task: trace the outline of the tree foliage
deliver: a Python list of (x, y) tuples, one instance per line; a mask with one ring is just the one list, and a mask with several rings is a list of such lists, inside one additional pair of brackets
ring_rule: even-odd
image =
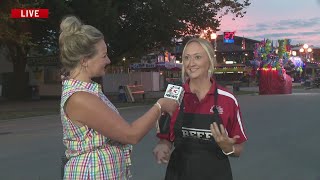
[[(25, 57), (31, 47), (37, 46), (45, 50), (49, 50), (52, 52), (58, 52), (57, 44), (59, 32), (59, 23), (62, 17), (69, 14), (76, 15), (86, 23), (94, 26), (101, 30), (104, 34), (110, 50), (110, 54), (113, 58), (125, 56), (137, 56), (149, 50), (172, 45), (172, 39), (197, 35), (203, 30), (209, 28), (214, 31), (218, 30), (222, 16), (231, 13), (238, 17), (242, 17), (246, 13), (244, 9), (250, 5), (249, 0), (163, 0), (128, 0), (124, 1), (110, 0), (37, 0), (31, 1), (5, 0), (0, 3), (0, 7), (4, 12), (1, 18), (0, 42), (5, 43), (10, 49), (12, 60), (17, 63), (22, 62), (21, 69), (26, 62), (17, 57), (17, 52), (21, 51), (19, 56)], [(11, 8), (27, 8), (29, 7), (41, 7), (49, 9), (49, 19), (42, 20), (32, 19), (12, 19), (9, 17)]]
[[(250, 5), (249, 0), (152, 0), (128, 0), (124, 1), (112, 0), (26, 0), (22, 1), (16, 0), (3, 0), (0, 4), (1, 13), (0, 20), (0, 44), (4, 45), (8, 48), (10, 60), (12, 60), (16, 80), (18, 87), (19, 80), (25, 70), (27, 58), (30, 48), (37, 49), (41, 49), (43, 53), (53, 53), (57, 54), (58, 49), (59, 24), (63, 16), (72, 14), (77, 16), (86, 23), (94, 26), (102, 31), (108, 44), (111, 58), (114, 62), (121, 61), (122, 57), (137, 57), (142, 54), (161, 47), (167, 47), (173, 45), (173, 39), (194, 36), (209, 28), (213, 31), (218, 30), (222, 16), (231, 13), (236, 17), (243, 17), (246, 8)], [(10, 18), (10, 11), (14, 8), (49, 8), (49, 19), (14, 19)]]
[(115, 57), (137, 55), (148, 50), (172, 45), (172, 39), (195, 35), (201, 33), (201, 31), (210, 27), (214, 31), (218, 30), (222, 16), (232, 12), (237, 17), (242, 17), (246, 13), (244, 9), (250, 5), (249, 0), (245, 0), (241, 2), (237, 0), (183, 0), (129, 0), (125, 1), (107, 0), (72, 0), (69, 7), (75, 11), (73, 12), (86, 22), (98, 27), (105, 35), (111, 51), (111, 56)]
[[(53, 30), (56, 29), (58, 23), (54, 23), (54, 19), (61, 19), (53, 16), (46, 20), (40, 19), (15, 19), (11, 18), (11, 9), (18, 8), (38, 8), (45, 7), (49, 1), (41, 0), (30, 1), (8, 0), (3, 0), (0, 4), (1, 13), (0, 18), (0, 42), (1, 48), (7, 48), (8, 52), (8, 59), (12, 61), (14, 74), (8, 75), (6, 80), (7, 84), (5, 86), (6, 91), (10, 93), (9, 98), (17, 98), (17, 99), (25, 97), (28, 91), (28, 77), (25, 73), (27, 61), (27, 57), (30, 52), (30, 49), (40, 48), (44, 49), (49, 47), (50, 49), (54, 49), (54, 47), (57, 47), (57, 43), (51, 43), (50, 38), (54, 39), (53, 42), (54, 42), (57, 36)], [(54, 6), (61, 9), (65, 6)], [(50, 2), (54, 1), (58, 2), (58, 0), (51, 0)]]
[[(25, 1), (13, 0), (4, 0), (0, 5), (0, 9), (2, 10), (2, 14), (0, 17), (0, 25), (1, 29), (0, 34), (0, 43), (4, 45), (9, 49), (10, 53), (10, 60), (12, 60), (14, 65), (22, 64), (18, 71), (24, 71), (25, 65), (25, 60), (30, 49), (33, 48), (53, 49), (57, 49), (57, 41), (59, 22), (62, 16), (59, 13), (69, 11), (63, 3), (63, 1), (53, 0), (49, 1), (45, 0)], [(15, 8), (50, 8), (50, 19), (16, 19), (10, 18), (11, 10)], [(14, 66), (14, 72), (16, 70)]]

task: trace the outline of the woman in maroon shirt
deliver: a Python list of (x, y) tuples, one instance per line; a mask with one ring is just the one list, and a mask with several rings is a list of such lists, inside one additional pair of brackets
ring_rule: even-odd
[[(214, 71), (215, 61), (214, 51), (211, 44), (207, 41), (203, 39), (191, 39), (186, 45), (183, 51), (182, 58), (183, 61), (182, 74), (183, 81), (185, 82), (183, 86), (185, 90), (183, 101), (180, 106), (171, 117), (169, 132), (165, 133), (161, 132), (157, 134), (160, 139), (153, 152), (156, 158), (159, 163), (168, 163), (165, 180), (205, 180), (209, 179), (228, 180), (232, 180), (232, 174), (228, 156), (240, 157), (244, 144), (247, 139), (242, 125), (241, 114), (237, 100), (233, 95), (224, 88), (216, 84), (215, 80), (211, 78)], [(174, 144), (174, 149), (172, 153), (171, 152)]]

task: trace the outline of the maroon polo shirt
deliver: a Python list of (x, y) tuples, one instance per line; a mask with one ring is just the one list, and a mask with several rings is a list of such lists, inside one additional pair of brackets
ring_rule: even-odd
[[(185, 92), (183, 100), (184, 100), (184, 112), (188, 113), (203, 114), (213, 114), (213, 107), (215, 107), (214, 92), (217, 85), (218, 98), (217, 105), (216, 105), (223, 124), (227, 131), (229, 137), (233, 137), (236, 135), (240, 136), (236, 143), (239, 144), (247, 140), (247, 138), (243, 126), (241, 114), (238, 102), (232, 93), (231, 93), (225, 88), (221, 86), (216, 84), (214, 80), (210, 80), (213, 82), (211, 87), (205, 98), (199, 101), (196, 94), (192, 93), (189, 86), (189, 81), (183, 85)], [(180, 108), (180, 106), (173, 114), (171, 119), (170, 126), (170, 130), (168, 134), (162, 134), (158, 133), (157, 136), (161, 139), (166, 139), (173, 142), (175, 137), (174, 132), (174, 125), (176, 121)], [(207, 128), (210, 129), (210, 127)]]

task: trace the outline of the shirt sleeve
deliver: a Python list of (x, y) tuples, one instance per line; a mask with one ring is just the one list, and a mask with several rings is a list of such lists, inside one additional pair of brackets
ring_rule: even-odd
[(227, 129), (229, 136), (229, 137), (233, 137), (237, 135), (241, 136), (239, 137), (241, 138), (237, 139), (237, 140), (236, 144), (240, 144), (246, 141), (247, 141), (247, 137), (244, 130), (240, 108), (237, 101), (234, 102), (236, 103), (234, 103), (230, 118), (230, 122), (227, 128)]
[(177, 108), (177, 109), (173, 114), (170, 120), (169, 133), (163, 134), (159, 132), (158, 134), (157, 132), (157, 137), (161, 139), (165, 139), (169, 141), (174, 141), (174, 125), (176, 121), (177, 117), (179, 113), (179, 108)]

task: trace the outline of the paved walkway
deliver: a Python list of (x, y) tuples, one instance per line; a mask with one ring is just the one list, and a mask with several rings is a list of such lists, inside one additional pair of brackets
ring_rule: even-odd
[[(240, 158), (230, 158), (234, 176), (234, 180), (320, 180), (319, 161), (319, 150), (320, 148), (318, 130), (320, 126), (319, 115), (319, 110), (320, 94), (316, 93), (296, 93), (291, 95), (276, 95), (256, 96), (244, 95), (237, 98), (241, 107), (243, 119), (248, 138), (244, 151)], [(0, 155), (0, 180), (56, 180), (60, 178), (60, 159), (64, 149), (62, 142), (62, 129), (59, 115), (48, 116), (17, 119), (14, 121), (0, 121), (0, 140), (1, 144)], [(157, 141), (155, 137), (155, 131), (153, 128), (134, 148), (132, 156), (132, 166), (133, 180), (163, 180), (166, 166), (157, 164), (152, 155), (152, 151)], [(141, 116), (150, 106), (121, 109), (120, 113), (129, 123)]]
[[(60, 103), (60, 99), (59, 98), (55, 99), (42, 99), (38, 100), (18, 101), (7, 101), (0, 97), (0, 112), (11, 111), (27, 110), (38, 109), (48, 109), (56, 107), (58, 108)], [(293, 89), (293, 93), (320, 93), (320, 88), (314, 89), (294, 88)], [(155, 92), (151, 93), (147, 93), (145, 97), (148, 99), (151, 98), (158, 98), (162, 97), (164, 92)], [(242, 91), (248, 91), (259, 92), (259, 87), (255, 86), (252, 87), (240, 87), (241, 92)], [(117, 98), (115, 97), (109, 97), (109, 98), (113, 103), (117, 103)], [(298, 86), (300, 84), (294, 84), (294, 86)]]
[[(60, 100), (60, 98), (58, 97), (54, 99), (53, 98), (49, 99), (32, 100), (28, 100), (22, 101), (24, 100), (16, 101), (10, 101), (0, 97), (0, 112), (11, 111), (27, 110), (36, 109), (48, 109), (56, 107), (59, 108)], [(146, 92), (145, 98), (147, 99), (151, 99), (163, 97), (164, 92), (158, 91), (160, 92)], [(113, 93), (110, 93), (110, 96), (108, 93), (107, 96), (111, 101), (112, 102), (116, 104), (118, 103), (117, 95)]]
[(32, 100), (24, 101), (13, 101), (1, 100), (0, 103), (0, 112), (18, 110), (22, 110), (41, 109), (47, 109), (51, 108), (56, 107), (58, 108), (60, 103), (60, 99), (56, 99), (52, 100), (38, 100), (30, 101)]

